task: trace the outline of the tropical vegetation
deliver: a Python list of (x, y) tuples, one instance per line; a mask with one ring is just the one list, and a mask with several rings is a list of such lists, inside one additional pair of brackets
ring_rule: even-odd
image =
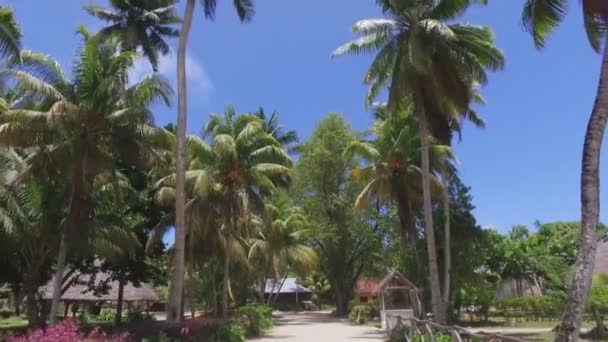
[[(95, 338), (119, 341), (134, 338), (235, 341), (259, 335), (273, 326), (272, 309), (286, 305), (272, 284), (284, 284), (289, 278), (311, 290), (309, 301), (286, 304), (297, 310), (332, 306), (334, 315), (350, 317), (358, 325), (374, 319), (379, 309), (374, 303), (355, 303), (357, 284), (362, 279), (381, 279), (390, 270), (399, 271), (420, 288), (421, 300), (439, 324), (474, 319), (489, 321), (496, 314), (510, 320), (562, 320), (556, 337), (558, 341), (576, 340), (583, 317), (594, 320), (593, 338), (605, 338), (607, 330), (603, 322), (608, 309), (606, 274), (592, 274), (597, 240), (608, 231), (599, 221), (599, 152), (608, 114), (608, 54), (604, 55), (597, 94), (584, 143), (581, 192), (582, 216), (580, 222), (537, 222), (532, 229), (518, 224), (505, 234), (478, 225), (471, 190), (462, 180), (453, 143), (462, 138), (465, 121), (481, 128), (486, 124), (477, 112), (484, 100), (481, 95), (491, 72), (501, 71), (506, 63), (491, 28), (463, 22), (466, 10), (484, 1), (458, 0), (376, 0), (381, 18), (360, 20), (352, 26), (357, 38), (337, 48), (332, 56), (372, 53), (372, 60), (362, 80), (368, 91), (361, 107), (371, 112), (371, 119), (364, 129), (355, 129), (342, 113), (330, 112), (316, 123), (312, 132), (299, 132), (285, 125), (283, 112), (227, 106), (224, 112), (209, 115), (198, 135), (187, 124), (186, 55), (196, 2), (185, 0), (183, 19), (177, 15), (178, 5), (174, 0), (109, 0), (107, 6), (87, 5), (82, 10), (105, 24), (95, 33), (83, 26), (76, 28), (81, 41), (69, 70), (50, 55), (23, 48), (21, 29), (11, 8), (0, 5), (0, 256), (0, 313), (26, 318), (30, 331), (20, 337), (17, 329), (6, 338), (16, 341)], [(527, 0), (522, 18), (537, 47), (544, 47), (546, 36), (565, 18), (566, 0)], [(608, 15), (608, 8), (598, 1), (582, 1), (585, 29), (593, 49), (601, 53)], [(154, 288), (166, 305), (167, 325), (156, 324), (147, 306), (129, 304), (130, 288)], [(176, 42), (177, 87), (158, 72)], [(234, 0), (233, 5), (241, 22), (254, 20), (253, 0)], [(61, 300), (71, 286), (83, 286), (93, 299), (85, 302)], [(154, 120), (159, 108), (177, 111), (177, 122), (161, 128)], [(217, 0), (200, 1), (206, 19), (215, 19)], [(87, 328), (110, 320), (120, 333)], [(142, 60), (153, 68), (149, 75), (134, 74)], [(116, 303), (109, 304), (98, 298), (116, 292)], [(504, 294), (505, 284), (515, 284), (513, 294)], [(82, 322), (66, 319), (70, 312)]]

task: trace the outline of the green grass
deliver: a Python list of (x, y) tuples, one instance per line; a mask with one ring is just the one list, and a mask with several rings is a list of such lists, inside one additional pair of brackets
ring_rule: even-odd
[(26, 327), (28, 323), (27, 319), (24, 318), (19, 316), (14, 316), (4, 319), (0, 319), (0, 329), (4, 329), (21, 328)]

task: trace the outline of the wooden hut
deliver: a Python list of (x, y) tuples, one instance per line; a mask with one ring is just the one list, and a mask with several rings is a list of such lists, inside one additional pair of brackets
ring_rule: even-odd
[(382, 327), (387, 330), (388, 335), (398, 321), (408, 318), (416, 318), (421, 316), (422, 307), (419, 297), (419, 289), (409, 280), (397, 271), (390, 271), (378, 285), (376, 291), (380, 296), (380, 307)]

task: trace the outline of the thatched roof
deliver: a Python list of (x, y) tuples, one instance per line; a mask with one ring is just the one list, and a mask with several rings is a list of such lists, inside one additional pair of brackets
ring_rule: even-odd
[[(103, 272), (99, 272), (92, 278), (88, 275), (76, 274), (71, 276), (68, 281), (71, 285), (60, 298), (65, 301), (117, 301), (118, 297), (118, 281), (109, 281), (109, 275)], [(161, 300), (151, 286), (141, 283), (138, 288), (129, 282), (124, 287), (123, 300), (128, 302), (135, 301), (142, 301), (157, 302)], [(53, 278), (46, 285), (41, 287), (40, 290), (43, 299), (50, 300), (53, 294)], [(98, 291), (92, 290), (92, 286), (103, 287), (105, 291)]]

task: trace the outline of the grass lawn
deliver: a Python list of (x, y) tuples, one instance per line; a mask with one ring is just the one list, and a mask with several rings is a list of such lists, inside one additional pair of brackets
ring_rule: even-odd
[(4, 319), (0, 319), (0, 329), (5, 329), (22, 328), (26, 326), (27, 326), (28, 322), (25, 318), (18, 316), (14, 316)]

